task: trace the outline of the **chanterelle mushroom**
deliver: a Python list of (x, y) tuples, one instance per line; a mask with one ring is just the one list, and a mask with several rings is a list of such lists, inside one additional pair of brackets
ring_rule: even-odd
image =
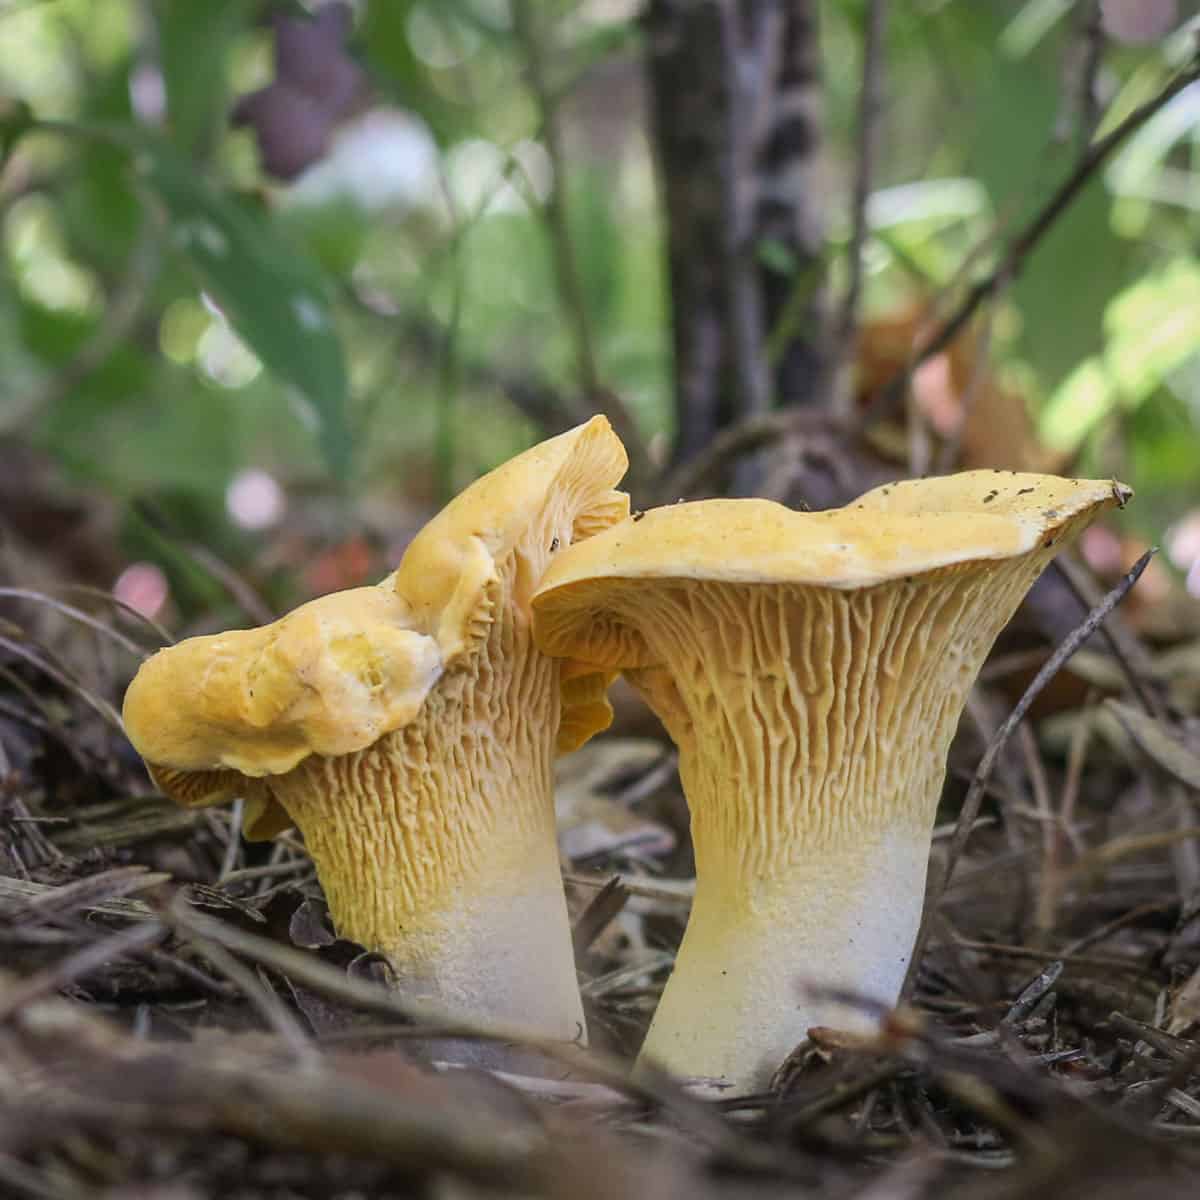
[(406, 984), (463, 1014), (503, 1019), (552, 1037), (575, 1037), (584, 1028), (555, 841), (551, 770), (554, 751), (580, 745), (610, 721), (603, 676), (539, 653), (531, 641), (529, 601), (552, 556), (623, 517), (629, 499), (613, 489), (626, 468), (625, 450), (600, 417), (523, 453), (470, 486), (414, 538), (396, 571), (381, 583), (319, 598), (266, 627), (190, 639), (147, 660), (127, 691), (123, 713), (128, 734), (164, 793), (189, 806), (246, 798), (246, 835), (266, 838), (293, 822), (303, 833), (340, 933), (388, 956)]
[(761, 500), (713, 500), (662, 508), (619, 524), (554, 560), (534, 598), (535, 638), (545, 651), (625, 673), (659, 715), (679, 748), (681, 776), (690, 807), (697, 873), (696, 900), (678, 957), (643, 1049), (643, 1055), (682, 1075), (721, 1081), (736, 1091), (760, 1089), (810, 1026), (864, 1027), (864, 1015), (803, 985), (851, 990), (890, 1004), (902, 985), (921, 911), (931, 830), (951, 738), (985, 655), (1024, 594), (1065, 540), (1130, 491), (1114, 483), (997, 472), (972, 473), (880, 487), (838, 511), (801, 513)]

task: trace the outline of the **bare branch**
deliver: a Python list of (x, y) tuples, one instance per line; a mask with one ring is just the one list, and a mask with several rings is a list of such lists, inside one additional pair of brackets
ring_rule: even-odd
[(980, 306), (1008, 282), (1018, 277), (1027, 259), (1096, 174), (1125, 140), (1188, 86), (1200, 78), (1200, 56), (1199, 52), (1158, 94), (1132, 112), (1106, 135), (1091, 145), (1067, 177), (1024, 227), (1008, 244), (998, 263), (988, 275), (973, 286), (958, 307), (915, 352), (907, 367), (896, 375), (877, 395), (860, 417), (860, 423), (865, 424), (890, 414), (902, 403), (914, 370), (950, 346), (967, 325)]
[(573, 337), (580, 383), (591, 404), (608, 416), (630, 455), (631, 472), (635, 478), (646, 475), (647, 457), (635, 424), (621, 399), (602, 384), (597, 363), (593, 333), (571, 234), (566, 198), (567, 165), (557, 98), (548, 77), (536, 9), (531, 0), (514, 0), (513, 23), (524, 56), (529, 85), (539, 113), (542, 137), (551, 166), (551, 178), (544, 205), (549, 232), (559, 295)]
[(1144, 554), (1133, 567), (1058, 647), (1040, 670), (1005, 721), (993, 736), (979, 764), (960, 811), (957, 827), (942, 870), (927, 892), (924, 916), (913, 950), (902, 998), (911, 994), (931, 928), (931, 920), (946, 893), (958, 861), (973, 828), (992, 773), (1000, 754), (1010, 738), (1044, 688), (1125, 597), (1143, 573), (1155, 553), (1153, 549)]

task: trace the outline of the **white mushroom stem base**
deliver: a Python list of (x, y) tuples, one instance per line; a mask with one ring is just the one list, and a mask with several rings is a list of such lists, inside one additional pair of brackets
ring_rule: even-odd
[[(583, 1037), (584, 1023), (555, 836), (551, 765), (554, 732), (559, 725), (558, 666), (551, 659), (511, 649), (485, 659), (490, 687), (480, 686), (482, 671), (448, 674), (426, 701), (419, 719), (356, 753), (326, 759), (312, 754), (288, 774), (270, 779), (271, 793), (302, 831), (340, 934), (389, 957), (404, 992), (440, 1002), (454, 1015), (518, 1026), (544, 1038), (571, 1040)], [(498, 624), (490, 637), (497, 642), (516, 639)]]
[[(547, 795), (542, 821), (531, 803), (538, 789), (536, 779), (526, 779), (522, 796), (495, 798), (523, 804), (529, 825), (494, 832), (491, 844), (467, 864), (428, 861), (447, 847), (430, 847), (428, 838), (392, 839), (397, 827), (417, 831), (419, 822), (375, 823), (381, 836), (354, 819), (353, 798), (342, 791), (336, 812), (310, 802), (290, 805), (323, 882), (336, 928), (341, 934), (385, 955), (397, 974), (397, 986), (404, 995), (437, 1003), (451, 1015), (522, 1028), (539, 1037), (586, 1041), (586, 1028), (576, 978), (569, 921)], [(379, 803), (379, 789), (367, 795), (365, 806)]]
[(432, 922), (426, 916), (422, 931), (386, 949), (397, 976), (397, 986), (405, 996), (428, 999), (457, 1014), (479, 1018), (481, 997), (487, 1001), (486, 1020), (528, 1030), (533, 1035), (586, 1042), (586, 1026), (575, 976), (570, 929), (557, 854), (546, 855), (543, 846), (531, 847), (518, 887), (511, 878), (480, 882), (471, 894), (447, 905)]
[(792, 873), (777, 881), (736, 885), (701, 874), (687, 930), (672, 973), (642, 1049), (642, 1058), (728, 1096), (766, 1090), (779, 1065), (815, 1025), (866, 1033), (878, 1028), (878, 1012), (823, 994), (833, 988), (886, 1006), (894, 1003), (902, 986), (921, 915), (930, 833), (891, 831), (873, 845), (854, 844), (841, 853), (832, 847), (796, 863)]

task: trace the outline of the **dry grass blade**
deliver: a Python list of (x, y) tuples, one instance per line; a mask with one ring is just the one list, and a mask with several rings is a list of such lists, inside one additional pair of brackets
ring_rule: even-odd
[(27, 1197), (31, 1200), (89, 1200), (95, 1193), (79, 1188), (70, 1187), (60, 1178), (50, 1179), (42, 1173), (20, 1162), (6, 1154), (0, 1153), (0, 1182), (13, 1189), (11, 1193), (12, 1197)]
[(7, 994), (0, 996), (0, 1023), (12, 1018), (27, 1004), (68, 985), (115, 960), (147, 948), (161, 941), (166, 935), (166, 928), (158, 923), (146, 923), (99, 940), (64, 958), (52, 966), (34, 974), (7, 990)]
[(35, 590), (11, 587), (0, 587), (0, 597), (22, 599), (41, 604), (52, 609), (60, 614), (105, 636), (139, 659), (146, 657), (148, 651), (117, 630), (80, 609)]
[[(301, 1069), (315, 1070), (319, 1061), (319, 1054), (298, 1021), (281, 1001), (272, 989), (224, 948), (208, 939), (197, 935), (190, 935), (188, 941), (192, 948), (206, 959), (240, 991), (287, 1046)], [(169, 915), (166, 923), (172, 924)]]
[(632, 896), (674, 904), (691, 905), (695, 892), (695, 879), (671, 879), (657, 880), (644, 877), (618, 873), (595, 876), (577, 872), (565, 872), (564, 881), (578, 886), (602, 889), (615, 880)]
[(194, 911), (177, 896), (170, 909), (171, 919), (179, 926), (281, 974), (309, 989), (368, 1012), (421, 1026), (441, 1037), (458, 1037), (510, 1042), (536, 1050), (566, 1067), (603, 1082), (628, 1095), (662, 1106), (699, 1141), (721, 1151), (732, 1160), (761, 1163), (762, 1155), (726, 1125), (706, 1105), (682, 1092), (667, 1076), (651, 1070), (632, 1080), (625, 1062), (575, 1045), (533, 1037), (524, 1028), (467, 1020), (435, 1003), (408, 998), (379, 986), (346, 975), (308, 954), (248, 933)]
[(1068, 878), (1076, 880), (1079, 886), (1092, 886), (1097, 878), (1109, 867), (1125, 858), (1200, 838), (1200, 825), (1186, 828), (1153, 833), (1124, 835), (1089, 851), (1073, 864), (1067, 873)]
[[(0, 876), (0, 915), (10, 918), (14, 910), (18, 913), (28, 905), (59, 890), (33, 881)], [(140, 901), (123, 899), (87, 900), (81, 905), (85, 911), (128, 920), (150, 920), (156, 915), (149, 906)], [(151, 875), (141, 875), (140, 879), (144, 881), (155, 877)]]
[(52, 679), (67, 691), (76, 695), (101, 716), (115, 729), (123, 734), (123, 726), (120, 715), (108, 701), (95, 695), (76, 679), (41, 656), (9, 637), (0, 636), (0, 647), (21, 658)]
[(90, 597), (108, 604), (117, 612), (126, 616), (154, 633), (164, 645), (173, 645), (177, 639), (160, 623), (112, 593), (103, 589), (83, 584), (67, 584), (60, 589), (67, 593)]
[(578, 959), (588, 950), (604, 930), (622, 912), (630, 897), (630, 893), (621, 883), (619, 878), (613, 876), (590, 901), (575, 923), (572, 932), (574, 952)]
[[(107, 902), (158, 886), (171, 878), (167, 873), (151, 872), (143, 865), (116, 868), (66, 884), (32, 894), (26, 903), (5, 914), (8, 920), (15, 924), (30, 920), (54, 920), (83, 909), (101, 910)], [(4, 890), (0, 888), (0, 901), (6, 899)]]

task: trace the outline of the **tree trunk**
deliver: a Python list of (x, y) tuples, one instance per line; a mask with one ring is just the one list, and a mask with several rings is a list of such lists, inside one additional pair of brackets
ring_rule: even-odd
[(676, 464), (692, 458), (723, 428), (780, 404), (823, 403), (826, 389), (822, 202), (817, 175), (821, 133), (817, 0), (650, 0), (645, 16), (654, 126), (666, 213), (675, 364)]

